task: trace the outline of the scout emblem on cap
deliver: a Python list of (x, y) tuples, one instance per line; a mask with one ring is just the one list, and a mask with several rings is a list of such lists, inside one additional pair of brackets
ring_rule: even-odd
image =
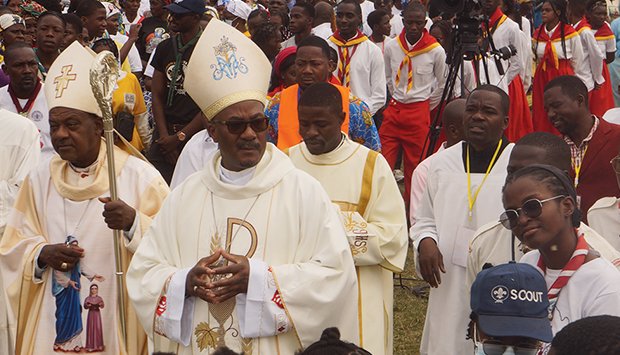
[(238, 60), (236, 56), (237, 47), (229, 41), (228, 37), (222, 36), (220, 44), (214, 47), (217, 63), (211, 65), (211, 69), (214, 69), (213, 76), (214, 79), (220, 81), (225, 75), (229, 79), (233, 79), (237, 77), (238, 73), (244, 74), (248, 72), (248, 67), (244, 64), (245, 58), (241, 56)]
[(70, 74), (70, 73), (74, 65), (64, 65), (61, 70), (61, 75), (55, 77), (53, 83), (56, 84), (55, 90), (56, 92), (56, 98), (62, 97), (64, 90), (67, 89), (70, 81), (75, 81), (78, 76), (75, 74)]
[(498, 285), (492, 289), (491, 294), (492, 298), (494, 299), (495, 303), (501, 303), (508, 298), (508, 291), (506, 287), (502, 285)]

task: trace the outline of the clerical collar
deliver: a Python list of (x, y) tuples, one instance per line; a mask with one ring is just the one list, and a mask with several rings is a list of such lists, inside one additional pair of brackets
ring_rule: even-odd
[(71, 180), (79, 184), (83, 183), (80, 180), (88, 178), (96, 173), (97, 165), (98, 167), (99, 160), (97, 159), (90, 165), (84, 168), (78, 167), (69, 162), (69, 166), (71, 170), (75, 173), (76, 176), (80, 176), (78, 177), (81, 178), (76, 180), (74, 179)]
[[(485, 173), (490, 163), (497, 148), (497, 142), (488, 147), (481, 151), (477, 151), (472, 148), (470, 150), (470, 161), (471, 173)], [(497, 159), (493, 162), (493, 166), (499, 159), (499, 157), (505, 148), (510, 143), (508, 139), (503, 135), (501, 145), (498, 152)], [(462, 143), (462, 156), (464, 171), (466, 171), (467, 150), (468, 144), (465, 140)]]
[(227, 169), (220, 165), (220, 180), (225, 183), (237, 186), (243, 186), (247, 184), (253, 177), (256, 170), (256, 166), (239, 171), (232, 171)]

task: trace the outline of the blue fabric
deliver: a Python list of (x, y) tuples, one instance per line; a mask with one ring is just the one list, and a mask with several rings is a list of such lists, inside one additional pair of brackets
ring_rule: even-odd
[[(354, 141), (380, 153), (381, 149), (381, 145), (377, 129), (367, 105), (360, 99), (351, 94), (348, 101), (350, 101), (349, 108), (350, 117), (349, 120), (349, 138)], [(277, 144), (278, 136), (278, 118), (280, 106), (280, 93), (276, 93), (270, 100), (265, 110), (265, 114), (269, 120), (269, 126), (267, 138), (270, 143)]]
[(61, 344), (65, 343), (81, 333), (83, 329), (82, 319), (81, 315), (82, 309), (80, 301), (80, 294), (79, 289), (81, 288), (80, 277), (81, 275), (78, 263), (70, 272), (70, 279), (76, 283), (78, 290), (69, 285), (65, 288), (58, 284), (54, 276), (52, 279), (52, 291), (56, 299), (56, 310), (55, 314), (56, 320), (56, 334), (55, 344)]
[(613, 20), (610, 25), (612, 31), (616, 38), (616, 48), (617, 46), (616, 54), (616, 58), (620, 58), (620, 18), (616, 18), (618, 19)]

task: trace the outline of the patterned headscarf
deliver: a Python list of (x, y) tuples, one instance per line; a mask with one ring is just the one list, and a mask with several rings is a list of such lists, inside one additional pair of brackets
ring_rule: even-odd
[(19, 6), (20, 10), (21, 8), (21, 13), (24, 18), (25, 19), (29, 17), (38, 18), (42, 13), (46, 12), (46, 9), (41, 5), (34, 1), (30, 0), (22, 0), (22, 2)]

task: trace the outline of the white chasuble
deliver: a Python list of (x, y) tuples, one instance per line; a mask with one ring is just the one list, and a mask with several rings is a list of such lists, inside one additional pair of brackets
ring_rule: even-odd
[[(178, 342), (177, 354), (211, 354), (217, 347), (225, 345), (235, 351), (247, 354), (289, 354), (318, 340), (324, 328), (337, 326), (346, 340), (358, 343), (357, 321), (357, 285), (354, 268), (346, 237), (336, 211), (318, 182), (305, 173), (295, 169), (288, 158), (270, 143), (267, 148), (250, 181), (242, 186), (225, 183), (220, 179), (221, 155), (217, 151), (203, 170), (191, 176), (172, 192), (134, 256), (128, 275), (128, 291), (148, 334), (160, 334)], [(179, 305), (175, 300), (178, 294), (185, 295), (185, 279), (181, 277), (202, 258), (210, 255), (219, 248), (250, 258), (250, 277), (247, 294), (241, 294), (215, 306), (195, 297), (189, 297)]]
[[(349, 242), (357, 270), (359, 289), (359, 315), (360, 345), (374, 355), (393, 354), (393, 273), (402, 271), (406, 259), (408, 239), (404, 204), (397, 185), (390, 168), (383, 156), (357, 143), (350, 141), (345, 135), (341, 145), (332, 151), (321, 155), (312, 155), (303, 142), (289, 149), (288, 153), (295, 166), (318, 179), (327, 192), (333, 203), (340, 208), (343, 222), (348, 234)], [(355, 229), (363, 231), (355, 234)]]
[[(416, 254), (420, 241), (427, 236), (435, 239), (442, 254), (446, 273), (441, 273), (441, 283), (438, 288), (431, 288), (420, 351), (423, 354), (461, 354), (473, 354), (473, 342), (465, 338), (470, 312), (468, 292), (465, 288), (467, 256), (469, 243), (475, 231), (485, 224), (498, 219), (503, 210), (501, 190), (505, 182), (507, 165), (513, 144), (509, 144), (500, 154), (480, 190), (470, 216), (468, 202), (467, 176), (463, 162), (463, 142), (434, 155), (428, 174), (428, 186), (416, 211), (415, 224), (411, 229)], [(485, 174), (479, 173), (471, 173), (471, 190), (472, 196), (483, 181)]]
[[(113, 232), (107, 226), (102, 215), (104, 208), (98, 197), (110, 197), (105, 144), (102, 140), (97, 162), (88, 172), (76, 173), (67, 162), (56, 156), (47, 164), (40, 164), (24, 182), (10, 216), (0, 247), (0, 264), (5, 288), (9, 300), (10, 316), (18, 328), (14, 331), (16, 355), (31, 355), (76, 352), (117, 355), (147, 354), (146, 336), (128, 300), (126, 305), (128, 340), (126, 353), (120, 340), (114, 251)], [(129, 264), (129, 260), (169, 191), (163, 179), (153, 167), (115, 147), (115, 156), (119, 198), (137, 211), (130, 240), (122, 235), (122, 257), (125, 269)], [(39, 274), (35, 269), (36, 260), (43, 246), (58, 243), (73, 243), (84, 249), (84, 256), (72, 270), (64, 272), (47, 267)], [(70, 183), (80, 179), (91, 182), (77, 185)]]

